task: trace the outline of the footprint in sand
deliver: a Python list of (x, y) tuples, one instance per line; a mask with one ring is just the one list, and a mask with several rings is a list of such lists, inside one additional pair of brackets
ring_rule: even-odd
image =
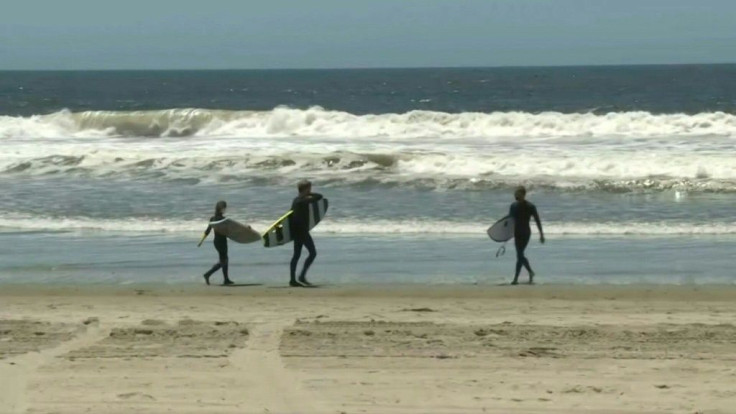
[(436, 310), (426, 307), (422, 307), (420, 308), (407, 308), (401, 310), (404, 312), (436, 312)]
[(155, 401), (156, 399), (152, 396), (148, 394), (145, 394), (137, 392), (133, 392), (129, 393), (124, 393), (116, 395), (120, 399), (128, 401), (128, 400), (137, 401)]

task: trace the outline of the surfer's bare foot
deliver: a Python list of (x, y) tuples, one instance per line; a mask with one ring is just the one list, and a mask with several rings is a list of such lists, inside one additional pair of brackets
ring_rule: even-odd
[(223, 282), (223, 285), (232, 285), (235, 283), (231, 280), (228, 279)]
[(303, 286), (312, 286), (312, 284), (305, 279), (307, 278), (300, 278), (299, 280), (298, 278), (298, 283), (302, 285)]
[(210, 285), (209, 276), (205, 274), (204, 276), (203, 274), (203, 277), (206, 283), (206, 285)]
[(290, 281), (289, 284), (290, 287), (304, 287), (303, 285), (296, 281)]
[(518, 285), (518, 281), (516, 280), (515, 280), (511, 282), (511, 285)]
[(534, 280), (535, 274), (534, 272), (530, 272), (529, 277), (529, 285), (534, 284)]

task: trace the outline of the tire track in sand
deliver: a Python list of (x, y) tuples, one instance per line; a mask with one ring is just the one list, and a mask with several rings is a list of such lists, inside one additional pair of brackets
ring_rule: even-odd
[(269, 413), (298, 413), (303, 414), (333, 412), (323, 407), (321, 402), (304, 385), (300, 378), (299, 372), (286, 368), (280, 355), (280, 346), (281, 336), (284, 328), (292, 324), (287, 321), (275, 321), (252, 327), (247, 347), (234, 352), (230, 358), (231, 363), (241, 370), (243, 377), (238, 380), (248, 385), (244, 391), (248, 412)]
[(27, 396), (27, 386), (39, 368), (50, 362), (55, 358), (71, 351), (89, 346), (103, 339), (109, 334), (109, 330), (103, 330), (96, 324), (80, 328), (79, 332), (73, 339), (63, 342), (55, 347), (35, 352), (31, 352), (0, 361), (0, 414), (22, 414), (27, 411), (29, 404)]

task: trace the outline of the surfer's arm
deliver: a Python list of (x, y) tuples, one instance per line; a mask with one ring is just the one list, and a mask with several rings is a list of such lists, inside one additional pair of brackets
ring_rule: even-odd
[(305, 196), (297, 198), (292, 204), (292, 210), (296, 211), (299, 206), (305, 206), (312, 202), (321, 200), (324, 197), (318, 193), (311, 193)]
[(212, 229), (212, 228), (209, 224), (207, 228), (201, 238), (197, 246), (200, 247), (206, 238), (207, 238), (210, 233)]
[(538, 212), (535, 206), (532, 211), (532, 214), (536, 223), (538, 230), (540, 234), (540, 240), (543, 244), (545, 241), (545, 239), (542, 226), (541, 220), (538, 213)]

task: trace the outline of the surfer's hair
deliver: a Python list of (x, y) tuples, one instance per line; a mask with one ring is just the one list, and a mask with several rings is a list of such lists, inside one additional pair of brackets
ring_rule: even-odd
[(297, 183), (297, 187), (300, 194), (301, 193), (310, 188), (311, 188), (312, 184), (309, 180), (302, 180)]
[(518, 200), (521, 198), (525, 198), (526, 194), (526, 188), (523, 186), (518, 186), (514, 193), (515, 198)]
[(227, 204), (226, 201), (221, 200), (216, 203), (215, 210), (215, 214), (216, 216), (222, 214), (224, 209), (227, 208)]

